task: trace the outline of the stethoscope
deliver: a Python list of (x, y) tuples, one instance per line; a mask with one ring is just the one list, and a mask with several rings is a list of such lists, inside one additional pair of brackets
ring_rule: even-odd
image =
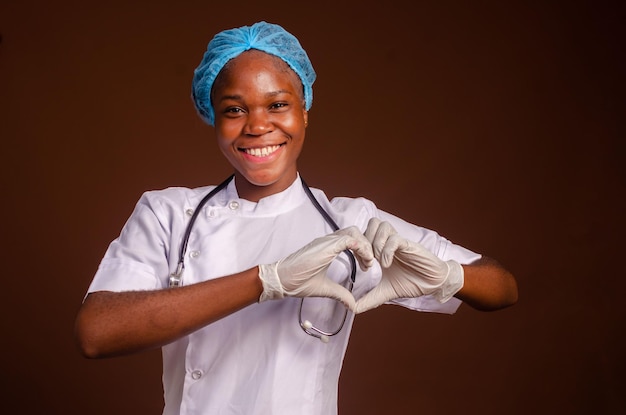
[[(194, 211), (185, 231), (179, 253), (179, 258), (176, 270), (170, 274), (169, 281), (169, 287), (178, 287), (182, 285), (182, 277), (185, 265), (184, 260), (191, 232), (194, 224), (203, 206), (212, 198), (229, 184), (234, 177), (233, 174), (212, 190), (201, 200)], [(345, 309), (344, 315), (338, 328), (333, 331), (328, 331), (322, 330), (316, 327), (308, 320), (302, 320), (302, 312), (304, 301), (302, 297), (300, 304), (298, 314), (298, 318), (300, 326), (304, 332), (313, 337), (320, 339), (322, 342), (327, 343), (331, 337), (339, 333), (342, 329), (345, 323), (349, 309)], [(300, 178), (305, 192), (315, 207), (329, 225), (335, 231), (339, 230), (338, 226), (335, 222), (319, 203), (312, 193), (309, 187), (302, 178)], [(347, 289), (351, 292), (355, 281), (356, 271), (356, 262), (354, 256), (350, 250), (343, 251), (348, 257), (351, 267), (350, 276)]]

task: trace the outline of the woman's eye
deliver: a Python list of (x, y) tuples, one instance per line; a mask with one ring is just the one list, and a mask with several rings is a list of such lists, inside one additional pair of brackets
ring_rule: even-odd
[(284, 102), (276, 102), (278, 103), (273, 103), (271, 106), (272, 109), (279, 109), (284, 108), (288, 106), (288, 104)]
[(237, 107), (228, 107), (230, 108), (226, 108), (224, 112), (227, 114), (232, 114), (234, 115), (242, 113), (243, 111), (241, 108)]

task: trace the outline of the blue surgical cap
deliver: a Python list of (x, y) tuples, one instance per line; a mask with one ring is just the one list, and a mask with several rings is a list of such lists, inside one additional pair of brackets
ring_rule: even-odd
[(196, 108), (202, 119), (210, 125), (214, 125), (215, 115), (211, 100), (211, 90), (217, 76), (227, 62), (244, 52), (251, 49), (256, 49), (278, 57), (285, 61), (300, 78), (304, 91), (305, 107), (308, 111), (312, 104), (312, 88), (316, 75), (311, 63), (305, 51), (300, 44), (297, 38), (278, 25), (262, 21), (249, 26), (244, 26), (219, 32), (209, 43), (200, 65), (195, 69), (192, 85), (192, 97)]

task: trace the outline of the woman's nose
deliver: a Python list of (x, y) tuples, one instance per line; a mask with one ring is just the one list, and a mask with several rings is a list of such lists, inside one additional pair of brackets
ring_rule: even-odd
[(265, 134), (272, 131), (272, 126), (269, 115), (264, 111), (258, 110), (248, 112), (246, 124), (244, 129), (244, 133), (250, 135), (260, 135)]

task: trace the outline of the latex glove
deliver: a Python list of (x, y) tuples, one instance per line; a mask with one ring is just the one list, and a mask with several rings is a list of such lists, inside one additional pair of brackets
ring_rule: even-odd
[(456, 261), (443, 261), (419, 244), (408, 240), (399, 235), (389, 223), (373, 218), (368, 224), (365, 235), (372, 245), (375, 257), (379, 262), (382, 268), (382, 278), (379, 284), (357, 301), (355, 312), (360, 313), (367, 311), (393, 299), (402, 298), (411, 298), (430, 294), (442, 303), (447, 301), (462, 288), (464, 280), (464, 272), (462, 266)]
[(365, 237), (357, 227), (349, 227), (317, 239), (287, 257), (272, 264), (259, 265), (259, 277), (262, 281), (264, 290), (258, 301), (261, 302), (272, 299), (279, 299), (285, 296), (302, 297), (327, 297), (335, 299), (341, 302), (349, 308), (355, 310), (356, 302), (351, 292), (339, 284), (327, 278), (326, 273), (332, 261), (342, 252), (348, 248), (352, 251), (362, 270), (366, 271), (375, 262), (370, 242)]

